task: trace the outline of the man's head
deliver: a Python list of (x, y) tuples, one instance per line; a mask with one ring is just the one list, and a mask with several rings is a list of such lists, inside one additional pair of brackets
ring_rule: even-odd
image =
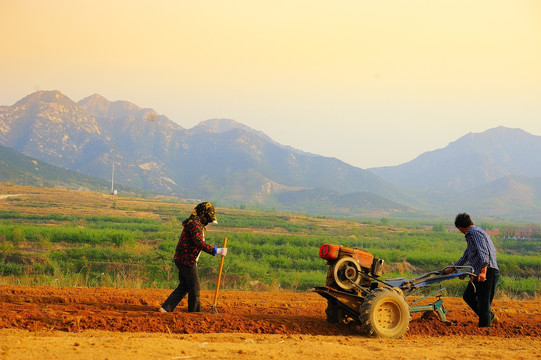
[(465, 232), (469, 227), (473, 225), (473, 223), (468, 213), (461, 213), (456, 216), (455, 221), (455, 225), (461, 232), (465, 233)]
[(197, 215), (201, 220), (202, 224), (205, 226), (210, 223), (217, 223), (217, 220), (214, 207), (210, 202), (202, 202), (195, 207), (192, 213), (193, 215)]

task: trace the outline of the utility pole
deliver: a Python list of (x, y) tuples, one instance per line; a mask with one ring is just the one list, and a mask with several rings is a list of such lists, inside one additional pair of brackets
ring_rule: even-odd
[(117, 145), (113, 144), (112, 153), (112, 173), (111, 190), (111, 194), (114, 194), (114, 178), (115, 162), (116, 146)]

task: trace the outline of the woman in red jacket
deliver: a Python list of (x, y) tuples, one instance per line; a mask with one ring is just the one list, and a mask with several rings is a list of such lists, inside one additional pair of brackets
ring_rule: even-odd
[(227, 254), (227, 248), (219, 248), (206, 244), (204, 237), (205, 226), (211, 223), (217, 223), (214, 206), (209, 202), (202, 202), (195, 207), (190, 217), (183, 221), (183, 229), (178, 242), (174, 256), (174, 261), (179, 271), (179, 285), (170, 295), (158, 311), (171, 313), (187, 293), (188, 295), (188, 312), (200, 312), (200, 287), (197, 266), (197, 261), (201, 251), (203, 251), (214, 256), (216, 254), (224, 256)]

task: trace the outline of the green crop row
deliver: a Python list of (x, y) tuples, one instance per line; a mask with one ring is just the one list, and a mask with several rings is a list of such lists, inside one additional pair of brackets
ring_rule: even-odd
[[(221, 247), (224, 237), (228, 238), (229, 253), (224, 264), (223, 279), (225, 288), (248, 289), (274, 289), (283, 288), (304, 291), (324, 284), (327, 270), (326, 262), (318, 257), (319, 246), (326, 243), (336, 244), (362, 249), (385, 261), (389, 270), (383, 277), (415, 277), (422, 273), (440, 269), (460, 258), (466, 245), (462, 234), (455, 232), (446, 233), (441, 225), (429, 231), (424, 227), (406, 229), (389, 226), (362, 225), (351, 222), (328, 228), (317, 225), (319, 219), (307, 217), (301, 225), (289, 223), (289, 215), (250, 212), (250, 214), (235, 213), (220, 215), (220, 224), (207, 233), (207, 242)], [(181, 228), (179, 219), (173, 217), (160, 220), (99, 216), (83, 217), (22, 215), (11, 212), (0, 212), (0, 278), (5, 279), (26, 279), (32, 283), (89, 286), (127, 286), (172, 288), (177, 285), (177, 272), (172, 259)], [(500, 289), (501, 294), (540, 296), (541, 258), (539, 241), (495, 238), (502, 278)], [(200, 274), (203, 287), (211, 288), (215, 286), (219, 258), (202, 254), (199, 262)], [(459, 295), (466, 284), (460, 281), (451, 281), (444, 284), (452, 295)], [(334, 219), (324, 219), (332, 224)]]
[(79, 244), (106, 244), (110, 243), (115, 245), (132, 244), (136, 243), (136, 238), (140, 238), (140, 233), (133, 231), (106, 229), (85, 229), (70, 227), (53, 227), (22, 225), (4, 225), (0, 227), (0, 237), (15, 244), (18, 244), (24, 241), (36, 242), (46, 240), (55, 243), (61, 242)]

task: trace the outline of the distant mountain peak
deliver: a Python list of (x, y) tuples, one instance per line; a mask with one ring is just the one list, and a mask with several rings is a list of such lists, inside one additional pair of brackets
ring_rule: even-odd
[(200, 122), (198, 125), (189, 130), (191, 134), (208, 133), (225, 133), (237, 129), (239, 129), (246, 132), (261, 138), (269, 142), (275, 143), (269, 136), (262, 132), (240, 123), (234, 120), (225, 118), (214, 118), (216, 119), (211, 119)]
[(104, 97), (98, 94), (94, 94), (81, 100), (77, 103), (79, 106), (89, 113), (95, 116), (100, 117), (112, 118), (120, 116), (125, 116), (129, 114), (132, 114), (143, 111), (141, 112), (156, 114), (155, 110), (149, 109), (144, 109), (128, 101), (120, 100), (114, 101), (110, 101)]
[(53, 90), (51, 91), (38, 91), (31, 94), (23, 98), (16, 103), (15, 102), (15, 106), (19, 106), (32, 104), (43, 103), (60, 103), (64, 104), (77, 105), (72, 100), (57, 90)]
[(526, 137), (535, 136), (519, 128), (511, 128), (503, 126), (499, 126), (479, 133), (475, 133), (471, 132), (456, 140), (455, 142), (470, 141), (476, 141), (482, 139), (492, 139), (492, 141), (500, 141), (504, 139), (507, 141), (514, 138), (521, 137)]
[(103, 113), (107, 111), (107, 110), (110, 106), (110, 101), (108, 100), (104, 97), (96, 93), (92, 95), (85, 98), (76, 103), (80, 106), (86, 109), (91, 109), (98, 110)]
[(264, 134), (260, 132), (238, 122), (234, 120), (225, 118), (216, 118), (203, 121), (190, 130), (194, 132), (203, 132), (220, 133), (224, 133), (230, 131), (234, 129), (241, 129), (253, 133), (257, 133)]
[(318, 156), (313, 154), (302, 151), (286, 145), (282, 145), (273, 140), (267, 135), (264, 132), (256, 130), (250, 127), (231, 119), (223, 118), (215, 118), (200, 122), (198, 125), (189, 130), (190, 134), (211, 133), (225, 133), (237, 129), (241, 130), (258, 137), (281, 148), (294, 152), (296, 154), (301, 154), (311, 156)]
[(85, 98), (81, 99), (78, 103), (93, 103), (106, 104), (110, 104), (110, 102), (108, 99), (101, 95), (96, 93), (93, 94)]
[(468, 133), (444, 148), (424, 153), (411, 161), (394, 167), (374, 168), (369, 170), (388, 181), (399, 185), (416, 189), (434, 190), (454, 194), (472, 189), (503, 177), (511, 175), (519, 175), (535, 177), (541, 176), (541, 164), (538, 160), (537, 154), (541, 153), (541, 137), (533, 135), (521, 129), (500, 126), (480, 133)]
[(109, 108), (113, 106), (122, 107), (125, 109), (140, 109), (140, 107), (128, 101), (120, 100), (115, 101), (111, 101), (99, 94), (96, 93), (83, 99), (77, 103), (81, 106), (88, 106), (99, 105), (100, 107), (104, 107)]

